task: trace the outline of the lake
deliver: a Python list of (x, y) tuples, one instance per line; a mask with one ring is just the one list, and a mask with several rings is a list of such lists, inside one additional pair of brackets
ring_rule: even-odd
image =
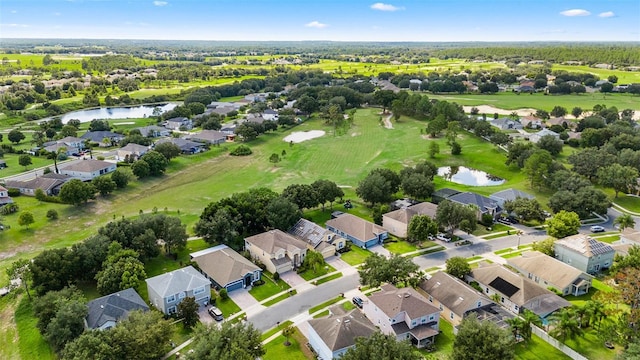
[(63, 124), (65, 124), (72, 119), (77, 119), (81, 122), (89, 122), (95, 119), (114, 119), (137, 118), (143, 118), (152, 116), (155, 108), (159, 108), (162, 113), (171, 110), (179, 104), (171, 103), (166, 104), (150, 105), (143, 105), (127, 107), (104, 107), (92, 109), (74, 111), (62, 115), (61, 119)]
[(461, 166), (453, 167), (448, 166), (438, 168), (438, 175), (449, 181), (456, 183), (473, 186), (491, 186), (504, 184), (505, 180), (482, 171)]

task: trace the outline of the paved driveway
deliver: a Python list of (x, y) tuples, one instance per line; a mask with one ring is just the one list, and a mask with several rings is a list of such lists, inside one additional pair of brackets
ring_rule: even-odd
[(374, 246), (369, 248), (368, 250), (375, 253), (379, 254), (387, 258), (389, 258), (391, 255), (390, 251), (385, 248), (381, 245), (376, 245)]
[(198, 312), (200, 322), (206, 325), (215, 322), (211, 315), (208, 312), (208, 306), (200, 306)]
[(326, 263), (333, 267), (334, 268), (338, 271), (342, 271), (342, 270), (350, 268), (351, 266), (336, 256), (332, 256), (326, 259), (325, 258)]
[(229, 297), (243, 310), (244, 310), (260, 303), (249, 293), (247, 289), (238, 289), (232, 291), (228, 293)]
[(280, 275), (280, 278), (288, 284), (293, 288), (294, 288), (299, 285), (305, 284), (307, 281), (305, 280), (299, 275), (294, 271), (292, 270)]

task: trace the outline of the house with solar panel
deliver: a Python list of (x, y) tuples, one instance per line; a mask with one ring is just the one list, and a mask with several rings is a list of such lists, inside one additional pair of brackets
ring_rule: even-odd
[(554, 244), (555, 257), (559, 260), (589, 274), (595, 274), (612, 266), (615, 253), (615, 249), (608, 244), (596, 240), (587, 235), (582, 234), (578, 234), (563, 239), (557, 240)]
[(301, 240), (307, 243), (308, 249), (322, 254), (325, 259), (336, 254), (336, 252), (346, 247), (346, 239), (310, 221), (303, 218), (301, 218), (296, 224), (289, 229), (288, 233)]

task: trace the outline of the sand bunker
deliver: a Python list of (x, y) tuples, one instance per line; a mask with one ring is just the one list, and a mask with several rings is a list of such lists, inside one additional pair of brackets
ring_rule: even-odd
[(470, 113), (472, 108), (475, 107), (479, 110), (479, 114), (486, 113), (488, 116), (497, 113), (500, 115), (509, 115), (515, 111), (518, 116), (527, 116), (534, 115), (537, 110), (532, 108), (524, 108), (513, 110), (509, 110), (497, 108), (493, 106), (487, 105), (478, 105), (476, 106), (463, 106), (464, 112)]
[(114, 125), (133, 125), (136, 123), (134, 122), (116, 122), (118, 123), (114, 123)]
[(313, 130), (309, 131), (299, 132), (294, 132), (289, 135), (283, 139), (285, 142), (289, 142), (298, 143), (320, 137), (325, 135), (325, 131), (319, 130)]

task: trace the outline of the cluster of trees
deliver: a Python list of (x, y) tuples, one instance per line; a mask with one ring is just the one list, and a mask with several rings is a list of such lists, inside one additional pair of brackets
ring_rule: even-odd
[(389, 169), (381, 168), (377, 168), (373, 170), (361, 181), (356, 189), (356, 194), (365, 201), (373, 205), (390, 201), (397, 192), (401, 189), (405, 195), (409, 196), (416, 199), (425, 199), (431, 196), (434, 190), (433, 178), (437, 173), (437, 167), (432, 163), (427, 161), (423, 161), (412, 167), (406, 167), (401, 170), (399, 174)]
[(311, 184), (295, 184), (289, 186), (280, 194), (265, 188), (252, 189), (246, 192), (236, 193), (227, 198), (209, 204), (204, 210), (195, 227), (195, 232), (209, 242), (223, 243), (235, 248), (240, 248), (243, 237), (250, 236), (274, 228), (286, 231), (299, 220), (302, 215), (301, 209), (308, 209), (322, 205), (323, 209), (326, 203), (332, 204), (338, 198), (342, 198), (345, 194), (334, 182), (327, 180), (318, 180)]
[(419, 266), (412, 262), (411, 258), (395, 254), (388, 258), (382, 255), (374, 253), (366, 259), (358, 271), (360, 276), (360, 283), (366, 286), (377, 287), (384, 283), (389, 283), (395, 285), (402, 285), (415, 287), (424, 280), (425, 274), (419, 270)]

